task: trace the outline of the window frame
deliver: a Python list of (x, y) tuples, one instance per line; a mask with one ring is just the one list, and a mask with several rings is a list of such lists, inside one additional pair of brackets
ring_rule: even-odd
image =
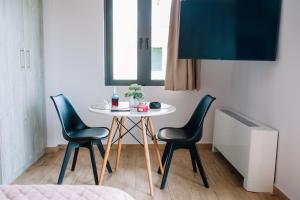
[[(137, 80), (117, 80), (113, 79), (113, 30), (113, 0), (104, 0), (104, 48), (105, 80), (105, 86), (124, 86), (129, 85), (135, 83), (145, 86), (164, 86), (164, 80), (151, 80), (151, 20), (151, 16), (152, 8), (151, 1), (138, 0), (138, 34), (137, 42), (138, 48), (137, 65)], [(147, 38), (149, 47), (147, 49), (146, 47)], [(142, 39), (142, 43), (140, 44), (140, 39)], [(142, 48), (139, 47), (141, 45)]]

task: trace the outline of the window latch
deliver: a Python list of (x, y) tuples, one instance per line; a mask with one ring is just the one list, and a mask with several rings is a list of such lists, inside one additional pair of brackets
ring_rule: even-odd
[(143, 38), (139, 38), (139, 49), (142, 49), (143, 43)]

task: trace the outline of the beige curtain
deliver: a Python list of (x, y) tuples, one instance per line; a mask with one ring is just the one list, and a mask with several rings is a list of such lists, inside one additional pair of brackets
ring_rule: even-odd
[(179, 34), (179, 27), (180, 23), (179, 19), (180, 15), (179, 16), (180, 10), (180, 0), (172, 0), (171, 12), (170, 19), (169, 36), (168, 41), (168, 47), (167, 62), (165, 82), (165, 90), (200, 90), (201, 82), (200, 84), (201, 68), (201, 60), (183, 59), (178, 59)]

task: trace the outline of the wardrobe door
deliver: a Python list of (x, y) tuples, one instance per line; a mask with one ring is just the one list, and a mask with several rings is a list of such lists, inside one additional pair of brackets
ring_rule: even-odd
[(5, 38), (4, 40), (5, 34), (4, 32), (5, 28), (4, 23), (5, 23), (4, 19), (5, 15), (5, 6), (4, 1), (0, 0), (0, 184), (2, 184), (2, 161), (1, 150), (3, 126), (2, 125), (3, 116), (5, 116), (7, 111), (4, 106), (3, 103), (5, 94), (4, 91), (4, 84), (6, 81), (4, 74), (6, 72), (7, 68), (6, 59), (5, 61), (6, 56), (4, 55), (5, 51)]
[(24, 0), (23, 13), (24, 11), (24, 30), (26, 53), (26, 112), (26, 118), (25, 123), (27, 136), (31, 138), (31, 140), (26, 140), (26, 144), (28, 148), (26, 150), (28, 154), (27, 155), (30, 160), (42, 154), (45, 146), (44, 135), (44, 92), (43, 69), (43, 65), (42, 38), (42, 1), (38, 0)]
[[(2, 117), (6, 115), (7, 111), (6, 107), (4, 106), (5, 96), (5, 83), (7, 80), (5, 75), (7, 72), (7, 65), (6, 52), (5, 50), (6, 46), (6, 42), (5, 38), (6, 36), (5, 17), (5, 1), (1, 0), (0, 1), (0, 119), (2, 119)], [(1, 141), (1, 131), (0, 133), (0, 143)]]
[(4, 60), (5, 64), (1, 67), (2, 78), (4, 78), (1, 82), (1, 103), (4, 108), (4, 111), (1, 122), (1, 142), (0, 149), (1, 147), (2, 177), (3, 183), (10, 183), (15, 177), (21, 173), (24, 166), (21, 164), (25, 162), (23, 147), (24, 143), (23, 142), (26, 137), (24, 133), (24, 116), (25, 86), (24, 51), (22, 50), (24, 38), (23, 37), (22, 0), (1, 0), (4, 5), (4, 22)]

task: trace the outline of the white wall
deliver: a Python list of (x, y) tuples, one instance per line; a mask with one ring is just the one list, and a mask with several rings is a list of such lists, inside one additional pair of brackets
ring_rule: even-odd
[[(91, 113), (87, 109), (89, 105), (96, 104), (110, 98), (112, 94), (112, 87), (104, 87), (103, 22), (103, 0), (44, 0), (44, 24), (46, 91), (47, 129), (47, 146), (52, 147), (65, 142), (61, 135), (61, 128), (54, 108), (49, 96), (61, 93), (63, 93), (70, 97), (76, 108), (83, 119), (88, 125), (95, 126), (110, 126), (111, 118)], [(204, 87), (201, 92), (174, 92), (166, 91), (161, 87), (144, 87), (146, 100), (153, 101), (155, 100), (169, 103), (177, 107), (177, 112), (168, 116), (154, 118), (155, 128), (157, 129), (166, 126), (181, 126), (187, 121), (195, 107), (205, 92), (208, 91), (213, 95), (220, 93)], [(223, 74), (231, 74), (224, 68), (213, 68), (210, 70), (207, 68), (203, 68), (203, 82), (207, 82), (220, 90), (226, 91), (226, 84), (220, 81), (216, 82), (213, 80), (226, 80)], [(211, 131), (212, 111), (208, 117), (207, 123), (205, 127), (205, 133), (202, 142), (207, 143), (211, 142), (212, 138)], [(122, 98), (127, 87), (118, 87), (118, 92)], [(133, 142), (130, 137), (126, 137), (125, 142)], [(221, 102), (219, 98), (216, 103)]]
[[(300, 199), (300, 175), (299, 171), (300, 167), (300, 130), (299, 126), (300, 118), (300, 109), (299, 105), (300, 99), (300, 93), (299, 89), (300, 81), (300, 28), (299, 24), (300, 16), (300, 1), (293, 0), (283, 1), (281, 26), (279, 48), (279, 59), (275, 62), (233, 62), (231, 67), (227, 68), (232, 73), (228, 82), (231, 89), (226, 93), (228, 98), (224, 104), (234, 109), (271, 126), (279, 130), (278, 156), (277, 162), (276, 185), (292, 199)], [(223, 64), (219, 67), (226, 67)]]

